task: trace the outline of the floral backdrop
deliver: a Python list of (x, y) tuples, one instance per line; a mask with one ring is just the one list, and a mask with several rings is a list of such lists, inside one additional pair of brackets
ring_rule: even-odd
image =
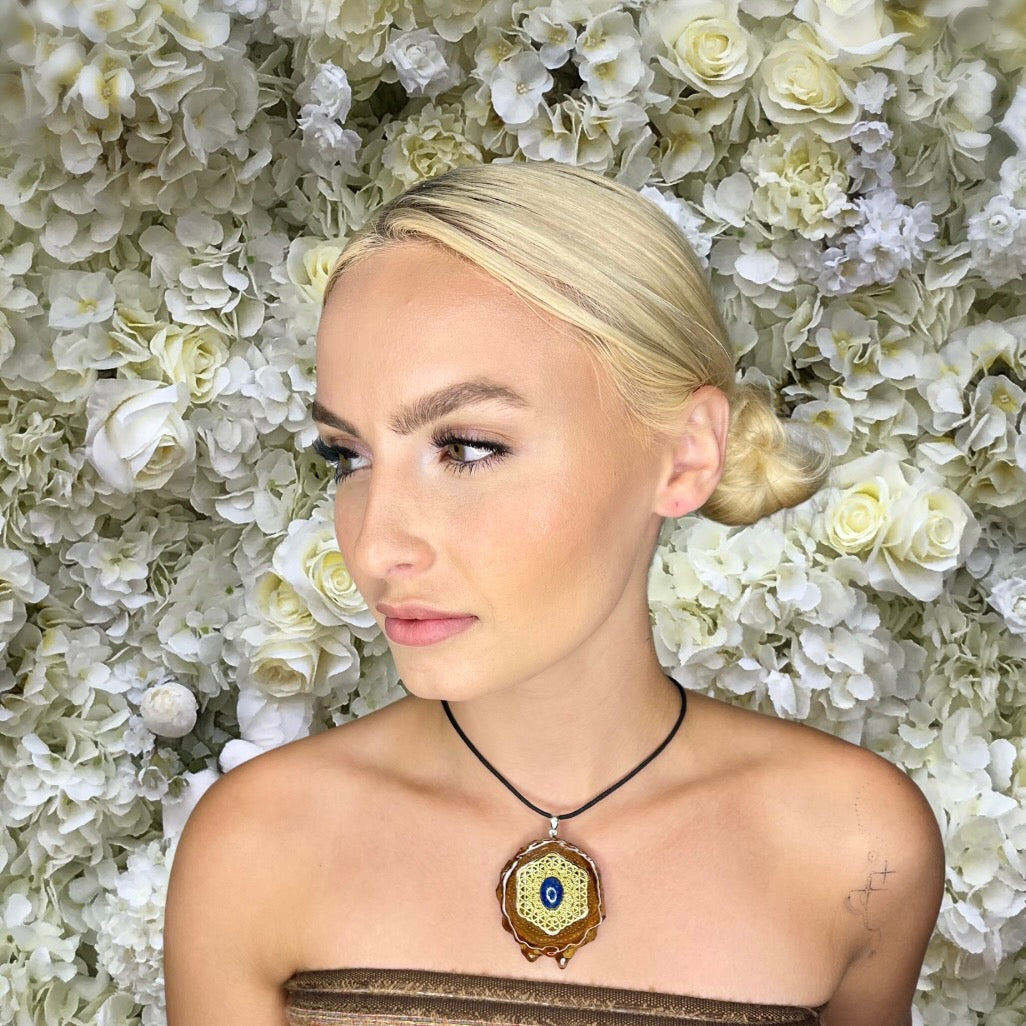
[(785, 413), (824, 428), (837, 460), (832, 486), (804, 506), (738, 530), (692, 516), (666, 522), (649, 580), (659, 658), (681, 681), (732, 702), (799, 719), (873, 749), (905, 769), (927, 795), (942, 826), (948, 859), (946, 896), (921, 976), (915, 1024), (1015, 1026), (1026, 1019), (1026, 442), (1026, 14), (1020, 0), (360, 0), (0, 0), (0, 169), (0, 1019), (4, 1024), (162, 1024), (161, 926), (169, 862), (188, 812), (217, 775), (264, 750), (361, 715), (403, 695), (386, 643), (351, 582), (332, 535), (330, 469), (311, 453), (315, 326), (326, 273), (349, 233), (405, 186), (458, 164), (530, 158), (582, 165), (630, 184), (672, 216), (707, 267), (748, 379), (773, 382)]

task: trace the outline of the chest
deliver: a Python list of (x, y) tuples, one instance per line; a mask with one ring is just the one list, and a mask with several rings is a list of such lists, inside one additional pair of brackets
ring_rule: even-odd
[(496, 889), (503, 867), (522, 845), (547, 836), (548, 823), (540, 816), (512, 816), (507, 828), (428, 802), (406, 802), (393, 798), (367, 806), (314, 847), (301, 878), (309, 901), (300, 900), (303, 967), (392, 966), (615, 986), (767, 1002), (819, 1004), (827, 1000), (843, 969), (843, 952), (813, 867), (735, 815), (733, 824), (693, 803), (686, 811), (669, 806), (628, 819), (584, 815), (560, 824), (559, 835), (585, 850), (598, 866), (606, 915), (593, 940), (578, 949), (563, 970), (548, 956), (529, 963), (515, 939), (503, 927)]

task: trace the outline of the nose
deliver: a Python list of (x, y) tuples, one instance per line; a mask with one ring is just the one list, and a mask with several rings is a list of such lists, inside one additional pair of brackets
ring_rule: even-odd
[(427, 569), (433, 560), (433, 550), (425, 535), (424, 512), (429, 506), (415, 481), (415, 476), (396, 467), (390, 470), (374, 467), (368, 476), (368, 483), (348, 496), (338, 495), (336, 501), (345, 504), (342, 516), (352, 543), (352, 561), (369, 577), (384, 579), (398, 572), (417, 572)]

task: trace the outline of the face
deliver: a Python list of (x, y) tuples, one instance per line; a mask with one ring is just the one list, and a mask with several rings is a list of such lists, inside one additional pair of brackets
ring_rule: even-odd
[[(417, 603), (471, 619), (467, 628), (427, 645), (389, 634), (394, 658), (406, 689), (423, 698), (462, 700), (544, 674), (562, 663), (578, 664), (589, 646), (595, 654), (649, 633), (646, 591), (649, 552), (662, 518), (652, 510), (659, 462), (636, 438), (604, 371), (559, 322), (526, 303), (488, 275), (440, 247), (418, 242), (391, 246), (348, 268), (327, 301), (317, 338), (317, 422), (322, 441), (335, 449), (340, 474), (335, 500), (335, 524), (339, 548), (364, 599), (384, 629), (386, 617), (377, 604)], [(487, 382), (492, 393), (443, 412), (417, 403), (444, 389), (468, 381)]]

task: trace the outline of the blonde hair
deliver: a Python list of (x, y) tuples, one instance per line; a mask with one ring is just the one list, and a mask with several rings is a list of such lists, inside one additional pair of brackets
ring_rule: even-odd
[(625, 185), (582, 168), (551, 162), (494, 163), (462, 165), (414, 184), (381, 207), (372, 219), (353, 234), (332, 270), (325, 289), (324, 302), (347, 267), (384, 246), (405, 241), (431, 241), (468, 260), (524, 298), (568, 323), (604, 368), (637, 429), (664, 438), (694, 389), (709, 384), (721, 390), (730, 402), (730, 426), (721, 480), (700, 512), (726, 525), (748, 524), (782, 508), (798, 505), (816, 492), (829, 473), (829, 455), (777, 416), (767, 389), (736, 383), (735, 357), (703, 269), (682, 232), (658, 206)]

